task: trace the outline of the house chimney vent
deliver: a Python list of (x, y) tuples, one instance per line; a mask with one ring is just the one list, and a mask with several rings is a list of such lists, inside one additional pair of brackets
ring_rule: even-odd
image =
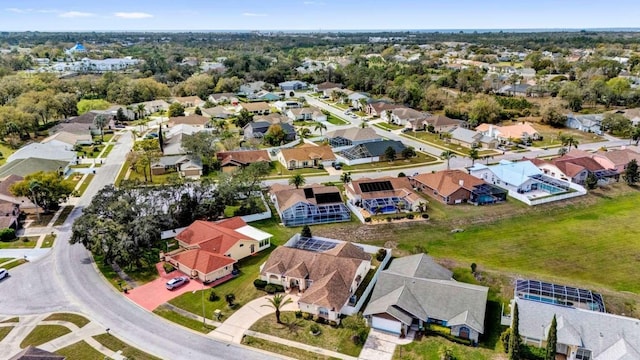
[(464, 186), (464, 180), (460, 179), (459, 182), (459, 186), (462, 186), (460, 187)]

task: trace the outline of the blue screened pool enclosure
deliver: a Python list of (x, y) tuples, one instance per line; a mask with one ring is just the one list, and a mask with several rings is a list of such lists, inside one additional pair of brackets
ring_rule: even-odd
[(514, 293), (518, 298), (533, 301), (562, 306), (574, 307), (599, 312), (606, 312), (605, 306), (602, 296), (589, 290), (555, 284), (534, 280), (517, 279)]

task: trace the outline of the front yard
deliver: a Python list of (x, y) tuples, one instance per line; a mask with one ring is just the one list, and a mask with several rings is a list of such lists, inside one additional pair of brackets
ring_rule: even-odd
[(387, 123), (388, 122), (377, 122), (379, 123), (375, 123), (372, 125), (385, 130), (389, 131), (402, 129), (405, 127), (399, 125)]
[(38, 240), (39, 236), (31, 236), (27, 237), (23, 237), (17, 238), (11, 241), (6, 242), (4, 241), (0, 241), (0, 249), (24, 248), (34, 248)]
[[(283, 324), (276, 324), (275, 314), (271, 314), (264, 317), (259, 320), (251, 326), (250, 330), (298, 342), (357, 357), (362, 349), (362, 345), (356, 345), (351, 338), (355, 334), (355, 330), (348, 329), (341, 326), (336, 327), (325, 324), (321, 324), (311, 320), (306, 320), (302, 318), (296, 318), (293, 312), (282, 312), (281, 317)], [(322, 332), (318, 335), (313, 335), (310, 329), (315, 324)]]
[(476, 360), (488, 360), (496, 358), (497, 353), (493, 351), (485, 349), (467, 346), (451, 342), (443, 338), (436, 336), (424, 336), (419, 340), (415, 340), (409, 344), (397, 346), (393, 358), (395, 360), (411, 360), (415, 359), (432, 360), (442, 360), (441, 353), (443, 349), (450, 349), (455, 359)]
[(334, 125), (346, 125), (350, 124), (349, 122), (342, 119), (332, 114), (331, 114), (327, 116), (327, 122), (328, 122)]
[(312, 175), (326, 175), (328, 174), (325, 169), (310, 168), (306, 168), (290, 170), (288, 169), (279, 162), (275, 161), (271, 163), (271, 171), (268, 177), (287, 177), (291, 176), (295, 174)]
[[(425, 131), (420, 131), (418, 132), (409, 132), (401, 134), (402, 137), (412, 138), (417, 140), (440, 148), (444, 151), (446, 150), (450, 150), (456, 153), (461, 156), (468, 156), (470, 148), (458, 144), (454, 144), (446, 141), (440, 138), (438, 134), (432, 133)], [(485, 156), (490, 156), (497, 155), (500, 153), (498, 151), (486, 149), (478, 149), (478, 154), (480, 157)]]
[(562, 146), (561, 142), (559, 139), (560, 134), (574, 137), (580, 144), (584, 144), (605, 141), (603, 137), (595, 134), (567, 128), (558, 129), (544, 124), (534, 123), (533, 127), (543, 136), (543, 140), (533, 142), (533, 146), (541, 148), (548, 147), (558, 147)]
[(364, 172), (365, 171), (379, 170), (398, 169), (426, 165), (441, 161), (438, 159), (423, 152), (416, 152), (416, 156), (409, 159), (399, 159), (392, 162), (385, 161), (368, 163), (355, 165), (343, 165), (342, 167), (344, 171)]

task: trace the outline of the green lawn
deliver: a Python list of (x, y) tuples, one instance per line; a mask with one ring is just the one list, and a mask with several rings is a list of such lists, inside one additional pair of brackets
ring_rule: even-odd
[(0, 321), (0, 323), (18, 323), (19, 321), (19, 317), (14, 317), (7, 319), (3, 321)]
[[(148, 168), (147, 171), (147, 179), (145, 180), (144, 172), (131, 171), (128, 180), (133, 181), (138, 181), (145, 184), (155, 184), (159, 185), (169, 183), (173, 180), (171, 179), (178, 177), (177, 172), (168, 173), (160, 175), (154, 175), (150, 176)], [(122, 171), (127, 171), (124, 167)]]
[(78, 189), (78, 193), (81, 197), (83, 195), (95, 175), (93, 174), (87, 174), (86, 177)]
[(281, 338), (303, 343), (311, 345), (357, 357), (362, 349), (362, 346), (355, 345), (351, 338), (355, 334), (354, 330), (322, 324), (318, 324), (323, 332), (318, 336), (312, 335), (309, 329), (312, 324), (316, 324), (314, 320), (305, 320), (301, 318), (296, 318), (293, 312), (283, 312), (281, 316), (282, 324), (276, 324), (275, 314), (271, 314), (262, 318), (252, 325), (250, 329), (254, 331), (271, 335)]
[(385, 161), (368, 163), (355, 165), (343, 165), (342, 167), (344, 171), (360, 171), (385, 170), (397, 168), (404, 168), (430, 164), (431, 163), (440, 161), (439, 159), (421, 152), (416, 152), (416, 156), (409, 159), (399, 159), (392, 162)]
[[(70, 205), (68, 205), (63, 208), (61, 213), (57, 220), (54, 222), (54, 226), (58, 226), (63, 225), (69, 215), (74, 208), (74, 206)], [(84, 181), (90, 181), (93, 177), (93, 175), (88, 175), (88, 178)]]
[(92, 337), (97, 341), (109, 349), (115, 352), (122, 350), (122, 355), (126, 357), (131, 359), (142, 360), (161, 360), (154, 356), (142, 351), (123, 342), (114, 336), (109, 334), (102, 334)]
[(14, 268), (27, 262), (27, 260), (23, 259), (17, 259), (17, 260), (12, 262), (2, 266), (6, 269), (8, 270)]
[[(454, 152), (459, 156), (468, 156), (470, 148), (460, 145), (447, 142), (443, 139), (439, 138), (439, 134), (436, 134), (425, 131), (420, 131), (418, 132), (409, 132), (401, 134), (401, 136), (414, 139), (442, 149), (443, 151), (450, 150)], [(478, 149), (478, 156), (487, 156), (496, 155), (500, 153), (498, 151), (485, 149), (486, 150)]]
[(13, 258), (0, 258), (0, 264), (1, 264), (8, 261), (15, 259)]
[(80, 168), (87, 168), (91, 167), (91, 164), (86, 163), (83, 163), (79, 164), (68, 166), (73, 169)]
[(46, 235), (41, 246), (41, 248), (48, 248), (52, 247), (55, 241), (56, 237), (56, 235), (54, 234), (50, 234)]
[(581, 144), (605, 141), (604, 138), (595, 134), (567, 128), (558, 129), (542, 124), (536, 123), (531, 125), (543, 136), (543, 140), (533, 142), (533, 146), (538, 147), (558, 147), (562, 145), (559, 139), (559, 134), (568, 135), (572, 136)]
[(188, 328), (205, 334), (215, 330), (215, 327), (211, 325), (205, 325), (200, 321), (190, 318), (184, 316), (174, 311), (167, 307), (160, 306), (152, 312), (172, 322), (176, 323), (180, 325)]
[(84, 156), (87, 158), (97, 158), (100, 153), (105, 146), (103, 145), (84, 145), (86, 146), (82, 146), (82, 150), (77, 152), (79, 157)]
[(329, 105), (332, 105), (343, 110), (347, 110), (350, 106), (351, 105), (340, 103), (332, 103)]
[(301, 174), (306, 175), (310, 174), (319, 175), (325, 175), (329, 174), (323, 169), (309, 168), (305, 168), (301, 169), (289, 170), (285, 167), (278, 161), (271, 162), (271, 171), (269, 176), (281, 176), (279, 177), (291, 176), (295, 174)]
[(335, 125), (346, 125), (350, 124), (350, 123), (332, 114), (331, 114), (327, 116), (327, 122), (328, 122)]
[(101, 158), (106, 158), (112, 150), (114, 146), (113, 144), (109, 144), (104, 151), (101, 156)]
[(0, 154), (2, 154), (2, 156), (0, 156), (0, 165), (2, 165), (6, 163), (6, 159), (16, 151), (17, 150), (10, 147), (3, 143), (0, 143)]
[(116, 185), (114, 186), (119, 186), (124, 178), (125, 178), (126, 174), (128, 171), (130, 167), (130, 163), (127, 159), (123, 165), (120, 170), (114, 183)]
[(242, 344), (275, 353), (302, 360), (324, 360), (331, 359), (330, 357), (317, 354), (303, 350), (293, 348), (277, 343), (250, 336), (244, 336), (242, 340)]
[(103, 360), (107, 357), (84, 341), (80, 341), (78, 342), (58, 350), (55, 353), (66, 357), (66, 360)]
[(471, 347), (454, 343), (437, 336), (426, 336), (419, 340), (415, 340), (411, 343), (406, 345), (397, 346), (393, 358), (395, 360), (411, 360), (415, 359), (432, 360), (440, 360), (440, 350), (443, 348), (450, 348), (453, 352), (455, 359), (474, 360), (488, 360), (496, 358), (496, 353), (490, 350)]
[(68, 328), (63, 326), (57, 325), (39, 325), (34, 328), (34, 330), (26, 336), (23, 340), (20, 345), (21, 348), (25, 348), (30, 345), (37, 346), (48, 342), (54, 339), (58, 338), (67, 334), (71, 332)]
[(390, 124), (386, 122), (378, 122), (380, 123), (376, 123), (372, 124), (372, 125), (382, 129), (385, 130), (391, 131), (392, 130), (397, 130), (402, 129), (405, 127), (403, 126), (392, 124)]
[[(237, 277), (217, 286), (212, 289), (201, 290), (194, 292), (188, 292), (174, 299), (169, 301), (170, 304), (198, 315), (202, 314), (202, 296), (201, 292), (205, 290), (205, 313), (207, 318), (211, 319), (213, 313), (217, 308), (222, 311), (224, 318), (228, 318), (236, 309), (230, 309), (224, 299), (226, 295), (231, 293), (235, 295), (236, 299), (235, 303), (241, 306), (254, 299), (267, 294), (264, 292), (256, 289), (253, 284), (259, 273), (259, 266), (266, 261), (270, 253), (275, 247), (273, 246), (269, 249), (261, 252), (254, 256), (243, 259), (238, 262), (240, 273)], [(221, 298), (213, 302), (208, 301), (211, 290)]]
[(80, 328), (84, 327), (84, 326), (90, 322), (88, 319), (83, 316), (77, 314), (69, 313), (53, 313), (42, 321), (66, 321), (74, 324)]
[(39, 236), (31, 236), (27, 237), (23, 237), (17, 238), (12, 241), (7, 242), (1, 241), (0, 244), (0, 249), (21, 248), (33, 248), (36, 244)]
[(12, 326), (2, 326), (4, 327), (0, 327), (0, 343), (9, 333), (14, 327)]

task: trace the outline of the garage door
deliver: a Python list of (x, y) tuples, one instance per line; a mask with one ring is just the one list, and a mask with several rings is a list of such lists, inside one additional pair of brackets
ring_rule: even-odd
[(394, 333), (399, 334), (401, 333), (401, 322), (393, 320), (390, 320), (379, 317), (373, 316), (372, 319), (372, 328), (380, 330)]

